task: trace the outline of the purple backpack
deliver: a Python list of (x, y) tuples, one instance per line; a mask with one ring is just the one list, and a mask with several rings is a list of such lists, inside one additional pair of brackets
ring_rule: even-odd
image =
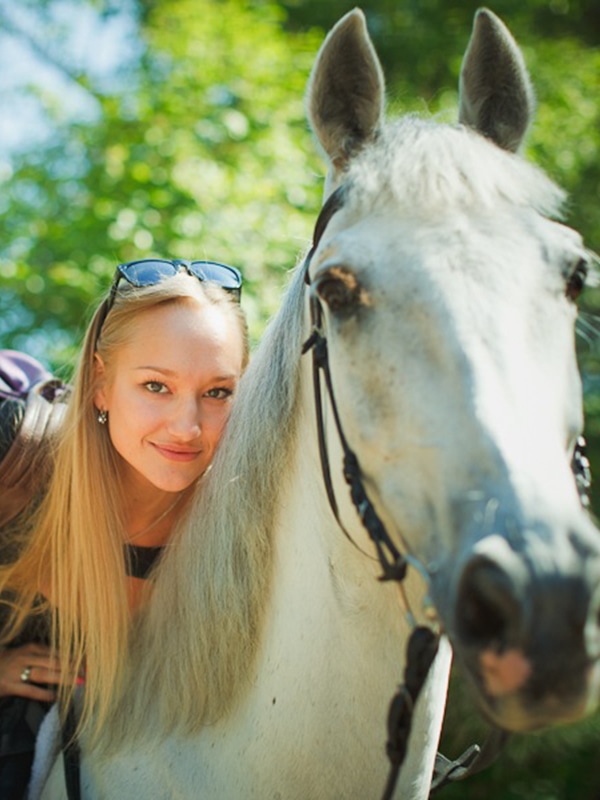
[(68, 386), (51, 374), (40, 362), (24, 353), (12, 350), (0, 350), (0, 528), (15, 518), (43, 486), (49, 474), (48, 444), (65, 412)]

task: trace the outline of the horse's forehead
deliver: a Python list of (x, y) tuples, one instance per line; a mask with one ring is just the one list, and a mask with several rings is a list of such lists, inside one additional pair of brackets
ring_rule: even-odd
[(358, 198), (354, 203), (351, 197), (346, 206), (334, 216), (320, 246), (313, 274), (334, 264), (342, 264), (353, 272), (366, 289), (384, 292), (387, 297), (394, 297), (394, 286), (398, 291), (395, 296), (405, 303), (420, 296), (433, 302), (445, 288), (453, 292), (469, 283), (476, 285), (490, 293), (538, 292), (543, 288), (554, 290), (560, 287), (570, 258), (583, 249), (580, 238), (574, 231), (545, 219), (531, 209), (516, 209), (507, 205), (493, 213), (471, 213), (467, 211), (450, 211), (434, 217), (425, 213), (402, 213), (393, 205), (368, 207)]
[[(351, 324), (336, 325), (334, 316), (331, 333), (353, 366), (340, 381), (368, 386), (375, 375), (388, 374), (388, 380), (400, 382), (410, 379), (419, 385), (447, 380), (446, 392), (468, 386), (472, 396), (485, 388), (486, 397), (512, 386), (516, 397), (535, 373), (539, 383), (554, 391), (554, 380), (565, 376), (552, 368), (562, 359), (572, 364), (574, 308), (565, 298), (567, 253), (580, 246), (579, 237), (568, 229), (547, 220), (531, 210), (492, 215), (447, 215), (443, 221), (394, 214), (394, 209), (377, 209), (360, 217), (351, 202), (333, 217), (317, 252), (311, 277), (348, 270), (361, 286), (363, 310)], [(397, 369), (398, 358), (402, 358), (402, 370)]]
[[(483, 137), (465, 128), (438, 124), (434, 122), (405, 118), (386, 126), (374, 142), (366, 147), (352, 163), (344, 180), (342, 208), (333, 214), (323, 238), (328, 241), (340, 231), (346, 231), (335, 246), (365, 254), (365, 265), (372, 258), (382, 259), (380, 269), (373, 268), (373, 281), (387, 268), (395, 256), (434, 268), (437, 256), (451, 250), (457, 259), (462, 254), (471, 261), (464, 268), (477, 271), (477, 255), (483, 261), (499, 257), (501, 250), (518, 248), (524, 255), (534, 247), (545, 250), (550, 262), (556, 246), (565, 247), (566, 231), (547, 219), (559, 216), (564, 193), (535, 167), (493, 145)], [(503, 269), (518, 268), (515, 256)]]

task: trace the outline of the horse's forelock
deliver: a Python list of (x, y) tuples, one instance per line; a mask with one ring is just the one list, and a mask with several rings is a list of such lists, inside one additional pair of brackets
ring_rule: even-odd
[(519, 156), (505, 151), (478, 133), (464, 126), (442, 124), (434, 120), (409, 115), (388, 124), (380, 133), (376, 141), (365, 149), (350, 167), (347, 178), (353, 189), (351, 200), (359, 205), (358, 214), (364, 213), (365, 207), (393, 202), (413, 214), (429, 214), (440, 209), (493, 209), (500, 202), (531, 208), (549, 217), (560, 218), (566, 194), (539, 169)]

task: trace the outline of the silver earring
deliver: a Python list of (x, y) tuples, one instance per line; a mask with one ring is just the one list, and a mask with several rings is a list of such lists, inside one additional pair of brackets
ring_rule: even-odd
[(104, 425), (107, 423), (108, 417), (108, 411), (104, 410), (98, 410), (97, 413), (97, 420), (100, 425)]

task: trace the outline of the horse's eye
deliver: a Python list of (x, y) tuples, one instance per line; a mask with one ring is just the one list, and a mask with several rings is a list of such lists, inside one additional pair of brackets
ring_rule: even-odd
[(317, 292), (322, 301), (326, 303), (332, 313), (347, 311), (355, 308), (358, 303), (363, 302), (364, 293), (355, 275), (344, 267), (334, 267), (319, 276), (315, 282)]
[(352, 302), (354, 295), (343, 282), (338, 279), (329, 278), (319, 282), (317, 291), (320, 297), (328, 306), (333, 313), (338, 312), (347, 307)]
[(569, 299), (575, 302), (582, 292), (585, 286), (589, 267), (588, 261), (584, 258), (580, 258), (575, 267), (567, 279), (566, 294)]

